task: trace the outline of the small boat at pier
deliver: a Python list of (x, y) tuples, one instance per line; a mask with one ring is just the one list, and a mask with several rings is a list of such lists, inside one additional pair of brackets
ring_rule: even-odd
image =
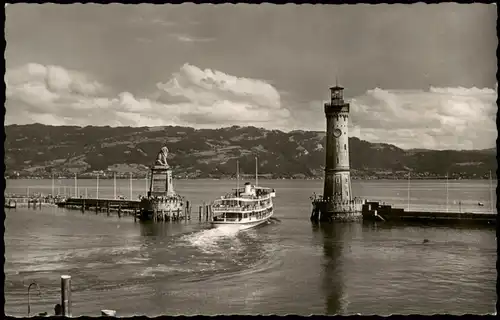
[(248, 181), (243, 188), (239, 188), (239, 172), (237, 173), (238, 179), (238, 187), (231, 192), (214, 201), (211, 206), (212, 211), (214, 216), (211, 225), (217, 228), (226, 227), (241, 230), (252, 228), (267, 222), (274, 215), (273, 199), (276, 195), (275, 189), (257, 186), (257, 163), (256, 166), (256, 184), (252, 185)]
[(11, 199), (7, 201), (6, 201), (4, 205), (4, 208), (13, 209), (15, 209), (17, 205), (16, 201)]

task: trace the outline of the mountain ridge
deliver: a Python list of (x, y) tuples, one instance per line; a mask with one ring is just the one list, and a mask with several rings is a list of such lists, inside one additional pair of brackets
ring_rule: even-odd
[[(234, 176), (237, 159), (243, 173), (255, 172), (255, 156), (259, 157), (259, 173), (268, 178), (319, 178), (323, 176), (325, 135), (324, 131), (295, 130), (288, 132), (252, 127), (233, 126), (216, 129), (200, 129), (178, 126), (145, 127), (51, 126), (40, 124), (8, 125), (4, 127), (6, 135), (4, 146), (5, 154), (6, 176), (11, 177), (70, 175), (77, 173), (84, 176), (97, 172), (115, 172), (119, 175), (131, 172), (135, 175), (145, 175), (161, 147), (165, 144), (169, 149), (169, 163), (173, 166), (176, 177), (191, 178), (221, 178)], [(455, 150), (403, 149), (387, 143), (372, 143), (351, 136), (349, 140), (352, 178), (374, 179), (379, 178), (404, 178), (409, 169), (416, 178), (431, 178), (442, 177), (448, 174), (450, 178), (487, 178), (489, 171), (495, 173), (497, 165), (495, 148), (480, 150)]]

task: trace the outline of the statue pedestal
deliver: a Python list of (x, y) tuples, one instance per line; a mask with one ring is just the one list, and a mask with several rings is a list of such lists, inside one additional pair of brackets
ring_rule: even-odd
[(170, 196), (175, 194), (173, 186), (172, 171), (171, 166), (154, 165), (151, 169), (150, 185), (150, 189), (148, 195), (149, 196)]

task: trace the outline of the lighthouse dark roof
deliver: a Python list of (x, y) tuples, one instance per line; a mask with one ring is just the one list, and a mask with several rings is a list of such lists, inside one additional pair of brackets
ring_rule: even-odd
[(336, 85), (337, 86), (330, 87), (330, 90), (344, 90), (344, 88), (340, 86)]

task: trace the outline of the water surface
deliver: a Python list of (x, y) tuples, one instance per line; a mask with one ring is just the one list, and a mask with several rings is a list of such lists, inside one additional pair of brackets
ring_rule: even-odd
[[(273, 181), (263, 180), (259, 183), (277, 189), (275, 217), (280, 221), (259, 228), (237, 233), (208, 228), (206, 222), (198, 222), (197, 212), (189, 222), (155, 224), (134, 222), (131, 218), (53, 208), (7, 210), (5, 224), (5, 310), (8, 315), (27, 316), (27, 286), (34, 280), (40, 285), (42, 296), (32, 295), (32, 312), (52, 312), (53, 305), (59, 301), (60, 274), (72, 275), (73, 315), (98, 315), (101, 309), (116, 309), (119, 316), (175, 314), (380, 314), (492, 313), (495, 309), (496, 295), (496, 241), (494, 229), (394, 226), (355, 223), (316, 227), (309, 222), (311, 208), (309, 198), (312, 192), (321, 193), (322, 181)], [(450, 181), (448, 188), (448, 209), (458, 209), (459, 200), (463, 210), (484, 211), (489, 209), (492, 195), (488, 181)], [(362, 197), (393, 203), (405, 208), (408, 204), (407, 181), (353, 181), (353, 193)], [(188, 198), (195, 207), (219, 196), (235, 185), (233, 181), (191, 180), (175, 182), (176, 190)], [(446, 208), (446, 188), (443, 181), (411, 181), (410, 207)], [(25, 193), (29, 185), (31, 192), (51, 193), (51, 180), (12, 180), (7, 182), (7, 192)], [(95, 180), (78, 180), (79, 193), (96, 194)], [(114, 196), (113, 180), (100, 180), (99, 196)], [(55, 190), (73, 191), (74, 180), (55, 180)], [(129, 180), (117, 180), (117, 194), (129, 195)], [(144, 193), (144, 181), (133, 181), (133, 198)], [(483, 202), (485, 207), (478, 207), (477, 202)]]

